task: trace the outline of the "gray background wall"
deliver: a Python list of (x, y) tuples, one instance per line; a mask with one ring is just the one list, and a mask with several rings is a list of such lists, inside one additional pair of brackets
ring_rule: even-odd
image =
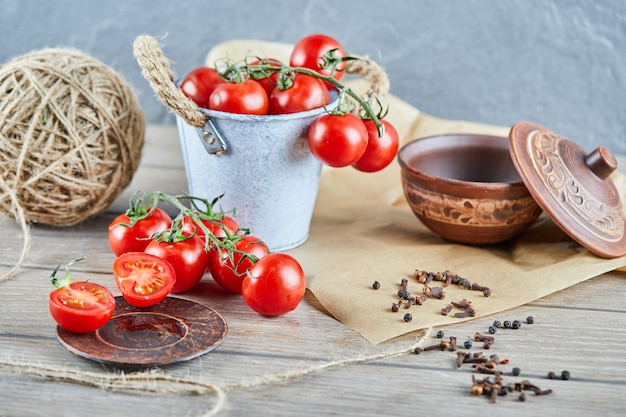
[(132, 42), (138, 34), (167, 35), (164, 45), (168, 57), (176, 62), (175, 72), (181, 74), (202, 63), (207, 51), (217, 43), (236, 38), (250, 38), (293, 43), (307, 34), (321, 32), (335, 36), (352, 53), (371, 56), (385, 67), (391, 80), (391, 92), (428, 114), (444, 118), (460, 119), (509, 126), (520, 120), (535, 121), (569, 137), (589, 150), (603, 144), (616, 153), (626, 154), (626, 2), (619, 0), (381, 0), (263, 0), (187, 0), (128, 0), (72, 1), (0, 0), (0, 63), (34, 49), (67, 46), (78, 48), (118, 70), (137, 91), (147, 120), (154, 123), (173, 123), (173, 118), (154, 98), (132, 55)]

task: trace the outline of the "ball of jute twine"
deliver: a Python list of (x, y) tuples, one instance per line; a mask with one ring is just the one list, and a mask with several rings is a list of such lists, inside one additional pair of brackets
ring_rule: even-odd
[(18, 269), (28, 249), (30, 222), (60, 227), (72, 226), (103, 213), (129, 183), (138, 166), (144, 141), (145, 122), (135, 94), (118, 73), (94, 58), (74, 49), (50, 48), (31, 52), (13, 59), (0, 67), (0, 212), (18, 221), (24, 233), (24, 245), (18, 264), (0, 278), (0, 282), (6, 279)]
[[(202, 112), (197, 104), (190, 99), (173, 83), (174, 75), (170, 67), (170, 61), (164, 54), (156, 38), (149, 35), (140, 35), (134, 40), (133, 47), (135, 57), (142, 70), (143, 75), (149, 82), (158, 99), (174, 113), (180, 117), (189, 125), (200, 129), (205, 125), (208, 116)], [(361, 76), (369, 83), (370, 87), (365, 96), (375, 95), (381, 102), (389, 91), (390, 83), (385, 70), (375, 62), (367, 57), (355, 56), (356, 60), (350, 62), (345, 71), (350, 74)]]
[(301, 377), (331, 369), (365, 363), (370, 363), (390, 358), (413, 354), (416, 348), (424, 347), (434, 333), (434, 328), (430, 327), (423, 330), (416, 338), (415, 342), (407, 346), (394, 347), (367, 355), (361, 354), (356, 356), (321, 362), (304, 368), (289, 370), (279, 374), (267, 375), (231, 383), (213, 383), (188, 377), (186, 378), (173, 376), (159, 369), (153, 369), (128, 373), (123, 372), (109, 373), (102, 373), (86, 371), (40, 364), (32, 364), (20, 363), (13, 360), (0, 358), (0, 372), (22, 375), (43, 379), (77, 384), (115, 392), (134, 392), (179, 395), (197, 395), (214, 394), (218, 397), (212, 407), (200, 416), (205, 417), (215, 416), (223, 409), (227, 402), (228, 392), (242, 389), (266, 386), (289, 381)]

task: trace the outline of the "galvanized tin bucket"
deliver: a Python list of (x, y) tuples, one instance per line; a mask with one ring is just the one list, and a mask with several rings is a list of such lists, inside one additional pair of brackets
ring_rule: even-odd
[[(133, 43), (134, 54), (145, 78), (149, 81), (158, 99), (176, 114), (190, 195), (212, 200), (222, 195), (221, 204), (225, 211), (235, 210), (235, 217), (241, 225), (266, 242), (272, 251), (281, 251), (296, 247), (307, 239), (318, 189), (322, 165), (317, 161), (308, 148), (307, 130), (311, 123), (326, 111), (322, 108), (294, 114), (262, 116), (243, 115), (212, 111), (199, 107), (182, 93), (178, 83), (173, 82), (173, 74), (156, 38), (148, 35), (139, 35)], [(382, 99), (389, 90), (389, 81), (384, 69), (368, 58), (362, 57), (346, 68), (346, 72), (361, 76), (366, 80), (369, 92)], [(334, 109), (340, 100), (338, 91), (331, 91), (331, 103), (326, 109)]]
[[(307, 139), (308, 126), (325, 111), (322, 107), (314, 110), (293, 114), (261, 116), (244, 115), (200, 109), (209, 118), (203, 128), (194, 128), (177, 115), (177, 123), (190, 194), (210, 200), (222, 195), (221, 206), (226, 211), (235, 210), (234, 216), (242, 227), (250, 229), (250, 233), (260, 238), (274, 251), (291, 249), (305, 242), (308, 236), (320, 179), (322, 165), (310, 152)], [(333, 101), (327, 108), (336, 108), (338, 93), (331, 94)]]

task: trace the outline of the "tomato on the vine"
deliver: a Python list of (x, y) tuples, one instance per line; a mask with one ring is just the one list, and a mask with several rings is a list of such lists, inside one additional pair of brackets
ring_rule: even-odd
[(364, 154), (351, 166), (360, 171), (367, 172), (375, 172), (381, 170), (386, 167), (395, 159), (399, 146), (399, 141), (398, 132), (392, 124), (382, 118), (380, 121), (384, 127), (384, 132), (383, 137), (379, 135), (378, 129), (373, 120), (369, 119), (362, 120), (368, 132), (368, 143)]
[(164, 259), (154, 255), (143, 252), (127, 252), (116, 258), (113, 265), (114, 274), (117, 285), (126, 301), (130, 304), (137, 307), (146, 307), (154, 305), (163, 300), (171, 291), (176, 280), (175, 271), (169, 262)]
[[(343, 77), (346, 64), (345, 62), (339, 63), (334, 72), (329, 68), (321, 69), (325, 64), (324, 59), (324, 55), (332, 51), (334, 56), (338, 58), (345, 58), (347, 54), (341, 44), (336, 40), (328, 35), (320, 34), (313, 34), (303, 38), (296, 43), (290, 55), (290, 66), (295, 67), (304, 67), (318, 72), (326, 76), (331, 75), (338, 81)], [(328, 87), (332, 84), (326, 83)]]
[(277, 84), (277, 80), (279, 76), (279, 69), (282, 68), (282, 63), (278, 59), (272, 58), (262, 58), (264, 59), (252, 61), (250, 66), (257, 66), (261, 64), (270, 66), (278, 69), (276, 70), (263, 71), (266, 73), (264, 75), (260, 70), (251, 75), (253, 79), (259, 83), (265, 90), (269, 98), (271, 93)]
[(308, 143), (313, 155), (324, 163), (332, 167), (344, 167), (352, 164), (359, 160), (364, 153), (368, 142), (368, 132), (362, 120), (357, 116), (351, 113), (341, 115), (329, 114), (324, 114), (313, 122), (309, 128), (308, 133)]
[(260, 314), (267, 316), (278, 316), (293, 310), (297, 307), (304, 296), (306, 289), (306, 280), (302, 267), (293, 256), (283, 253), (270, 253), (250, 267), (247, 274), (242, 283), (242, 294), (245, 301), (251, 308)]
[(234, 293), (242, 293), (241, 287), (247, 271), (254, 262), (245, 253), (261, 259), (269, 253), (269, 249), (265, 243), (258, 237), (250, 235), (246, 235), (236, 239), (233, 247), (234, 251), (230, 251), (225, 248), (220, 248), (209, 252), (209, 270), (214, 280), (221, 286), (227, 290)]
[(51, 315), (58, 325), (65, 330), (76, 333), (87, 333), (98, 329), (107, 323), (113, 315), (115, 307), (115, 300), (111, 292), (105, 287), (96, 283), (85, 281), (70, 282), (70, 276), (69, 267), (73, 262), (67, 264), (64, 278), (60, 279), (55, 278), (59, 265), (50, 276), (51, 281), (56, 288), (49, 295), (49, 308)]
[(267, 94), (265, 90), (258, 82), (251, 79), (248, 79), (242, 82), (225, 82), (217, 86), (212, 93), (209, 99), (209, 109), (219, 111), (239, 114), (264, 115), (268, 115), (269, 102)]
[[(128, 212), (120, 215), (111, 222), (108, 227), (108, 238), (110, 246), (114, 254), (118, 256), (126, 252), (140, 252), (144, 250), (150, 242), (151, 236), (155, 233), (166, 230), (170, 228), (172, 220), (168, 213), (157, 207), (151, 213), (132, 224), (132, 218), (136, 215), (141, 216), (143, 213), (132, 213)], [(144, 211), (143, 215), (147, 214)]]
[(292, 84), (288, 88), (281, 89), (281, 85), (274, 88), (269, 98), (269, 114), (283, 114), (301, 112), (321, 107), (330, 103), (330, 98), (328, 90), (322, 80), (305, 74), (296, 74), (291, 80)]
[(175, 235), (173, 239), (168, 239), (169, 235), (165, 233), (162, 238), (155, 239), (146, 247), (145, 252), (159, 257), (168, 261), (174, 270), (176, 279), (171, 291), (173, 293), (180, 293), (188, 291), (198, 284), (202, 278), (208, 266), (208, 253), (205, 249), (205, 240), (197, 236), (186, 236), (182, 233), (178, 236)]
[(206, 67), (199, 67), (194, 69), (184, 77), (180, 85), (181, 90), (186, 96), (190, 98), (199, 106), (204, 108), (208, 108), (210, 95), (217, 86), (225, 82), (220, 76), (217, 70), (213, 68), (204, 66)]
[[(201, 218), (201, 222), (216, 238), (223, 238), (227, 236), (227, 234), (235, 234), (239, 228), (238, 222), (232, 217), (225, 214), (223, 217), (212, 220)], [(195, 220), (189, 216), (185, 216), (183, 220), (183, 225), (182, 230), (184, 234), (192, 235), (195, 232), (197, 236), (204, 240), (205, 234), (204, 230), (198, 225), (197, 225)]]

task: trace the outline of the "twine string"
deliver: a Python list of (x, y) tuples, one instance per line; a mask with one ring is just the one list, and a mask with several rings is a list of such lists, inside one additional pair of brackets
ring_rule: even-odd
[(0, 282), (5, 281), (19, 270), (26, 257), (30, 243), (29, 224), (37, 223), (60, 227), (73, 226), (104, 212), (130, 182), (139, 164), (144, 141), (145, 123), (138, 101), (133, 91), (117, 72), (94, 58), (77, 50), (61, 48), (51, 48), (35, 51), (15, 58), (0, 67), (0, 111), (0, 212), (16, 220), (23, 232), (22, 250), (15, 265), (0, 277)]
[(286, 382), (301, 377), (331, 369), (353, 365), (372, 362), (413, 353), (415, 348), (423, 346), (433, 333), (433, 327), (424, 330), (412, 345), (395, 348), (367, 355), (361, 355), (317, 363), (306, 368), (294, 369), (281, 373), (262, 376), (232, 383), (216, 384), (189, 378), (178, 377), (167, 373), (160, 369), (156, 369), (127, 373), (123, 372), (107, 373), (100, 373), (40, 364), (17, 363), (13, 360), (0, 358), (0, 372), (16, 374), (41, 379), (72, 383), (117, 392), (137, 392), (180, 395), (199, 395), (214, 393), (217, 397), (216, 401), (210, 409), (203, 413), (201, 417), (212, 417), (221, 411), (226, 404), (228, 392), (233, 390), (259, 387)]

